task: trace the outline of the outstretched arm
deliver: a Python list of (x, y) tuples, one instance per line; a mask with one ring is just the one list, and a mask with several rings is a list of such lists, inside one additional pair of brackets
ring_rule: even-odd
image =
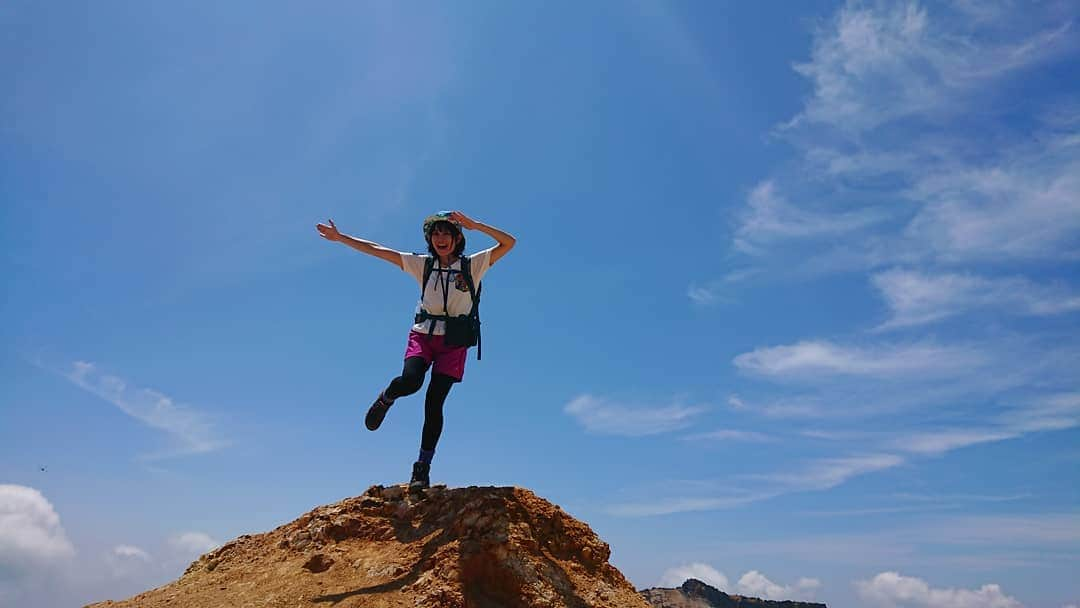
[(328, 220), (330, 225), (317, 224), (317, 229), (321, 236), (328, 240), (343, 243), (361, 252), (377, 257), (393, 264), (402, 269), (402, 253), (375, 243), (340, 233), (332, 220)]
[(497, 245), (491, 251), (489, 264), (493, 265), (514, 247), (516, 240), (513, 236), (499, 229), (477, 221), (473, 220), (459, 211), (455, 211), (451, 213), (451, 218), (455, 221), (461, 224), (464, 228), (472, 230), (478, 230), (490, 236), (497, 241)]

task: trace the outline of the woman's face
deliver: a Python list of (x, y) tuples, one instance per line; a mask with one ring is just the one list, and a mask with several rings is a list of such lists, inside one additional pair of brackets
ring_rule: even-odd
[(442, 224), (437, 224), (433, 229), (431, 235), (431, 243), (436, 252), (439, 256), (448, 256), (452, 254), (455, 248), (457, 241), (457, 235), (453, 230)]

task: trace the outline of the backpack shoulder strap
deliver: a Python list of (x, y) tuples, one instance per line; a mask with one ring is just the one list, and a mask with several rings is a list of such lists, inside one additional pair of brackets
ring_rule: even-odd
[(434, 258), (431, 256), (426, 256), (424, 261), (423, 278), (421, 289), (421, 299), (426, 291), (426, 286), (434, 269)]
[(474, 283), (471, 271), (471, 259), (468, 257), (461, 257), (461, 269), (463, 277), (469, 290), (472, 301), (472, 308), (469, 316), (474, 320), (477, 339), (477, 361), (481, 360), (482, 344), (479, 315), (479, 306), (480, 292), (482, 288), (482, 283), (478, 288)]
[(478, 316), (478, 308), (480, 293), (480, 289), (482, 289), (482, 284), (479, 288), (475, 285), (471, 271), (471, 259), (468, 257), (461, 257), (461, 268), (462, 274), (470, 293), (473, 303), (472, 315)]

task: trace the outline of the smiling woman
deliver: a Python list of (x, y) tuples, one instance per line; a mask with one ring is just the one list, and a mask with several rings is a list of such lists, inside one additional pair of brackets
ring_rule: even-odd
[[(366, 427), (373, 432), (380, 427), (387, 412), (397, 398), (419, 391), (429, 366), (432, 372), (425, 400), (425, 414), (418, 461), (413, 465), (410, 489), (420, 491), (430, 486), (430, 466), (443, 426), (443, 405), (452, 385), (462, 380), (468, 347), (479, 344), (479, 326), (478, 307), (481, 288), (480, 281), (490, 267), (511, 249), (516, 241), (510, 234), (472, 219), (458, 211), (435, 213), (424, 220), (423, 229), (429, 255), (404, 253), (339, 232), (333, 221), (317, 225), (318, 232), (328, 240), (344, 243), (357, 250), (390, 262), (413, 276), (420, 284), (421, 294), (408, 337), (403, 370), (379, 395), (368, 411), (365, 420)], [(461, 229), (478, 230), (496, 239), (498, 245), (469, 256), (463, 256), (466, 240)]]

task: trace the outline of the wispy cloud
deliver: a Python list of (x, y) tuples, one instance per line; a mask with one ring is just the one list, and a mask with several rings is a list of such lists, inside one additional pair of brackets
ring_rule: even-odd
[[(949, 15), (943, 10), (933, 15), (914, 2), (876, 6), (850, 2), (816, 33), (810, 61), (795, 66), (796, 71), (811, 81), (815, 91), (803, 110), (791, 123), (821, 123), (851, 131), (865, 131), (904, 117), (952, 107), (974, 88), (1065, 51), (1069, 46), (1070, 23), (1050, 23), (1032, 28), (1009, 22), (1010, 16), (983, 12), (983, 19), (972, 21), (969, 15)], [(977, 27), (987, 27), (992, 20), (1000, 35), (990, 38), (981, 35)]]
[(724, 495), (697, 497), (684, 497), (674, 496), (634, 502), (626, 502), (614, 504), (606, 509), (609, 514), (624, 517), (645, 517), (667, 515), (678, 513), (719, 510), (739, 507), (778, 496), (779, 492), (752, 492), (737, 490), (733, 490)]
[(998, 416), (997, 421), (1000, 425), (1017, 433), (1063, 430), (1080, 426), (1080, 392), (1063, 392), (1035, 398), (1028, 403), (1009, 409)]
[(1023, 546), (1037, 545), (1063, 547), (1080, 543), (1080, 513), (1074, 512), (1041, 513), (1014, 515), (1002, 515), (958, 516), (924, 524), (912, 534), (929, 542), (935, 539), (940, 543), (986, 546), (996, 545)]
[(892, 448), (899, 451), (927, 455), (940, 455), (954, 450), (985, 443), (1007, 440), (1033, 433), (1063, 430), (1080, 426), (1080, 393), (1061, 393), (1036, 398), (1030, 403), (1013, 407), (983, 421), (978, 421), (960, 428), (919, 431), (899, 435), (888, 443)]
[(696, 284), (691, 284), (687, 290), (687, 296), (694, 302), (699, 305), (710, 305), (716, 303), (721, 300), (720, 291), (718, 285), (700, 286)]
[[(953, 345), (923, 339), (916, 342), (869, 342), (861, 339), (857, 345), (820, 340), (757, 349), (734, 357), (734, 365), (758, 386), (745, 386), (737, 398), (743, 412), (778, 419), (834, 418), (853, 423), (902, 412), (932, 411), (935, 417), (963, 411), (967, 422), (965, 430), (1020, 432), (1033, 428), (1071, 427), (1068, 395), (1075, 392), (1080, 352), (1074, 344), (1062, 343), (1058, 335), (1036, 336), (1001, 335)], [(864, 424), (859, 428), (832, 428), (831, 432), (874, 431)], [(897, 429), (894, 420), (888, 428)], [(935, 427), (929, 431), (949, 430)]]
[(896, 467), (905, 463), (905, 459), (899, 455), (886, 453), (820, 459), (806, 464), (796, 471), (751, 476), (747, 478), (762, 480), (776, 484), (786, 493), (795, 491), (824, 490), (836, 487), (855, 477)]
[(1031, 498), (1033, 495), (1029, 493), (1000, 495), (972, 494), (946, 494), (942, 495), (920, 494), (905, 492), (892, 495), (898, 499), (922, 502), (1005, 502), (1021, 500)]
[(748, 209), (744, 214), (735, 235), (735, 248), (753, 254), (761, 251), (763, 245), (778, 240), (834, 236), (858, 230), (887, 219), (882, 211), (861, 209), (846, 212), (831, 210), (816, 212), (790, 204), (778, 192), (775, 182), (767, 180), (755, 186), (748, 198)]
[(862, 347), (841, 345), (819, 340), (772, 347), (762, 347), (735, 357), (734, 363), (737, 368), (748, 373), (777, 378), (804, 379), (818, 379), (831, 376), (867, 376), (881, 378), (916, 376), (935, 376), (955, 373), (959, 370), (966, 370), (985, 364), (985, 357), (977, 350), (965, 347), (943, 346), (927, 343), (918, 344), (874, 345)]
[[(816, 31), (810, 60), (794, 66), (814, 90), (799, 113), (775, 131), (797, 152), (792, 171), (779, 170), (759, 183), (741, 212), (732, 245), (736, 251), (753, 254), (757, 259), (795, 246), (802, 269), (813, 273), (859, 270), (897, 263), (1045, 258), (1073, 259), (1078, 255), (1080, 220), (1080, 140), (1073, 105), (1061, 101), (1033, 136), (1007, 131), (1008, 117), (1018, 111), (1012, 96), (996, 94), (1006, 79), (1028, 73), (1077, 49), (1074, 23), (1053, 9), (1032, 11), (1021, 20), (1003, 12), (983, 11), (979, 20), (948, 6), (935, 6), (933, 11), (913, 3), (888, 5), (850, 2)], [(1029, 102), (1034, 113), (1050, 96)], [(842, 245), (830, 236), (847, 234)], [(979, 112), (969, 112), (977, 96)]]
[(176, 402), (168, 396), (152, 389), (137, 387), (118, 377), (100, 373), (94, 364), (78, 360), (62, 375), (74, 384), (112, 404), (128, 415), (150, 427), (165, 432), (175, 443), (175, 447), (146, 457), (153, 459), (186, 454), (194, 454), (210, 452), (226, 446), (227, 442), (219, 438), (208, 414)]
[(956, 429), (943, 431), (915, 433), (896, 440), (891, 444), (895, 449), (920, 454), (937, 455), (961, 448), (983, 443), (999, 441), (1016, 437), (1017, 433), (1001, 430), (983, 430)]
[(751, 431), (728, 429), (720, 429), (712, 431), (692, 434), (682, 438), (688, 441), (707, 441), (730, 442), (768, 442), (775, 441), (775, 438), (763, 433)]
[(677, 513), (731, 509), (797, 492), (820, 491), (830, 489), (858, 476), (903, 465), (906, 459), (898, 455), (881, 453), (814, 460), (797, 466), (794, 470), (774, 473), (745, 475), (718, 490), (712, 484), (702, 483), (696, 488), (691, 488), (697, 495), (677, 495), (678, 489), (660, 498), (615, 504), (607, 509), (610, 514), (618, 516), (639, 517), (666, 515)]
[(664, 433), (684, 428), (690, 424), (693, 418), (708, 410), (703, 406), (689, 406), (677, 404), (661, 406), (634, 406), (615, 403), (600, 397), (585, 394), (574, 398), (564, 408), (564, 412), (576, 419), (586, 430), (594, 433), (629, 436), (644, 436)]
[(1080, 311), (1080, 294), (1067, 287), (1040, 285), (1021, 277), (991, 278), (955, 273), (934, 274), (900, 269), (894, 269), (873, 275), (872, 283), (880, 291), (893, 315), (879, 329), (915, 326), (940, 320), (980, 308), (995, 308), (1027, 315), (1052, 315)]

